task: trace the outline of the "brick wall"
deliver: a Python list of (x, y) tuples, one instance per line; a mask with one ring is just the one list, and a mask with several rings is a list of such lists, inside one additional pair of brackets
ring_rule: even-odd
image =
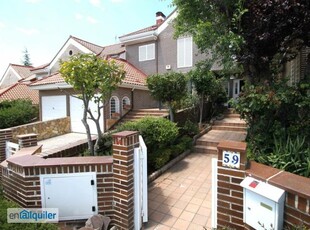
[(105, 157), (80, 157), (44, 159), (36, 155), (28, 155), (20, 157), (9, 159), (7, 167), (2, 167), (3, 175), (3, 182), (4, 194), (7, 198), (15, 201), (23, 207), (32, 208), (41, 207), (40, 175), (43, 174), (58, 174), (71, 173), (96, 172), (97, 176), (98, 208), (99, 213), (110, 216), (112, 215), (113, 186), (112, 161), (112, 157), (107, 156)]
[[(253, 229), (250, 227), (243, 223), (243, 189), (240, 185), (240, 183), (246, 176), (250, 176), (258, 180), (269, 183), (286, 191), (286, 199), (284, 213), (284, 226), (288, 227), (304, 225), (305, 227), (310, 229), (310, 179), (286, 172), (264, 165), (252, 161), (248, 163), (246, 157), (246, 144), (239, 142), (220, 142), (218, 146), (218, 176), (217, 174), (218, 185), (217, 218), (218, 220), (217, 224), (219, 228), (230, 227), (236, 229)], [(225, 150), (229, 151), (240, 152), (241, 157), (240, 162), (240, 169), (235, 169), (223, 166), (222, 152)]]
[(97, 180), (98, 213), (111, 217), (111, 224), (117, 226), (118, 229), (133, 229), (134, 225), (134, 177), (133, 160), (134, 148), (139, 145), (139, 137), (137, 132), (128, 132), (124, 132), (113, 134), (113, 156), (93, 157), (75, 157), (43, 158), (38, 152), (39, 146), (24, 148), (14, 157), (9, 158), (1, 164), (1, 168), (3, 175), (2, 180), (4, 195), (7, 198), (15, 201), (23, 207), (30, 208), (39, 208), (42, 206), (41, 199), (41, 194), (40, 175), (45, 174), (62, 174), (73, 173), (96, 172)]

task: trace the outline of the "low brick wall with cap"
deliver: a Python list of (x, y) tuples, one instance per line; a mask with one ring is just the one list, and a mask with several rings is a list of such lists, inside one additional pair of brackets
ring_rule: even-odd
[[(243, 213), (244, 209), (243, 204), (243, 187), (239, 186), (241, 182), (245, 177), (249, 176), (261, 181), (285, 190), (286, 195), (284, 209), (284, 227), (289, 229), (295, 226), (303, 226), (307, 229), (310, 229), (310, 178), (300, 176), (264, 165), (254, 162), (255, 161), (248, 162), (246, 156), (246, 144), (241, 142), (220, 142), (218, 146), (218, 151), (217, 198), (217, 224), (218, 228), (225, 228), (229, 227), (235, 229), (254, 229), (243, 222)], [(223, 151), (231, 151), (240, 153), (240, 167), (239, 169), (223, 166)]]
[(95, 172), (97, 176), (97, 187), (98, 213), (111, 217), (111, 224), (116, 226), (119, 229), (133, 229), (134, 225), (134, 212), (133, 195), (134, 189), (133, 160), (134, 148), (139, 145), (139, 137), (138, 132), (124, 132), (113, 134), (113, 156), (79, 157), (43, 158), (40, 154), (40, 150), (41, 146), (34, 146), (23, 148), (17, 153), (5, 161), (1, 163), (3, 191), (5, 197), (14, 201), (26, 208), (42, 208), (41, 193), (40, 175), (53, 174), (66, 174), (75, 173)]

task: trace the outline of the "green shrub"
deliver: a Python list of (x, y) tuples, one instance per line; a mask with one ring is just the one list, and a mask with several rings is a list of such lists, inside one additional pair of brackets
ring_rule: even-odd
[[(295, 164), (294, 162), (297, 155), (293, 152), (289, 151), (284, 148), (291, 148), (284, 146), (287, 141), (293, 143), (297, 144), (296, 140), (300, 137), (304, 137), (304, 142), (302, 142), (302, 149), (304, 150), (310, 147), (306, 144), (310, 142), (310, 84), (306, 81), (290, 87), (284, 80), (273, 83), (264, 83), (256, 86), (252, 85), (246, 85), (238, 100), (233, 104), (236, 109), (246, 121), (249, 127), (248, 131), (247, 140), (248, 146), (254, 159), (262, 159), (267, 162), (272, 160), (273, 164), (295, 173), (303, 172), (301, 175), (308, 171), (289, 169)], [(284, 152), (280, 153), (277, 149), (280, 145)], [(305, 163), (299, 167), (307, 167)], [(284, 164), (279, 165), (281, 159)], [(306, 156), (308, 153), (299, 153)], [(280, 139), (283, 142), (279, 143)]]
[(166, 119), (162, 118), (148, 117), (132, 122), (128, 122), (123, 124), (117, 128), (117, 131), (123, 131), (127, 130), (132, 131), (138, 131), (143, 138), (147, 147), (148, 151), (148, 166), (149, 172), (151, 172), (158, 169), (167, 163), (171, 159), (172, 153), (172, 146), (176, 141), (179, 134), (178, 128), (176, 124)]
[(99, 144), (99, 148), (98, 155), (103, 156), (108, 156), (112, 155), (112, 143), (113, 145), (112, 135), (110, 134), (104, 134), (102, 138), (100, 143)]
[(38, 108), (33, 106), (30, 100), (26, 100), (18, 99), (19, 100), (9, 101), (4, 101), (0, 103), (0, 118), (1, 122), (0, 125), (0, 129), (2, 129), (20, 125), (28, 123), (34, 120), (38, 115)]
[(280, 169), (296, 174), (306, 177), (310, 177), (310, 145), (305, 143), (305, 137), (301, 138), (298, 136), (297, 138), (293, 139), (289, 137), (286, 139), (280, 139), (274, 138), (275, 146), (273, 150), (270, 154), (261, 155), (258, 159), (260, 162), (271, 166)]
[(143, 137), (147, 147), (150, 152), (156, 149), (160, 149), (170, 145), (175, 141), (179, 133), (178, 128), (176, 124), (164, 118), (146, 117), (145, 118), (132, 122), (128, 122), (123, 124), (116, 129), (119, 131), (129, 130), (132, 131), (139, 131), (140, 135)]
[(171, 156), (172, 153), (170, 148), (166, 148), (164, 149), (160, 149), (155, 152), (152, 154), (150, 156), (148, 160), (153, 169), (157, 170), (164, 166), (170, 160)]
[(183, 135), (187, 135), (193, 137), (197, 134), (199, 133), (199, 128), (197, 123), (194, 123), (188, 120), (187, 120), (184, 125), (180, 128), (180, 134)]

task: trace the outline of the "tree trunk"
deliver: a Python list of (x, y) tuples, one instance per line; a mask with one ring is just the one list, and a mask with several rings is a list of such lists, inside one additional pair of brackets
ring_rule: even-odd
[(96, 156), (98, 155), (99, 145), (100, 141), (101, 143), (102, 137), (102, 133), (100, 125), (100, 121), (99, 120), (101, 116), (99, 116), (99, 118), (95, 120), (94, 121), (96, 125), (97, 133), (98, 137), (97, 135), (97, 139), (95, 143), (94, 150), (94, 155)]
[(84, 98), (83, 100), (84, 108), (82, 122), (85, 127), (86, 131), (88, 144), (88, 148), (90, 152), (90, 153), (93, 157), (94, 153), (94, 147), (91, 136), (90, 128), (87, 122), (87, 112), (89, 104), (89, 100), (88, 100)]
[(170, 119), (171, 122), (174, 122), (174, 117), (172, 105), (169, 103), (168, 102), (168, 106)]
[(203, 127), (202, 126), (202, 119), (203, 115), (204, 101), (204, 95), (201, 95), (200, 102), (200, 113), (199, 124), (199, 128)]

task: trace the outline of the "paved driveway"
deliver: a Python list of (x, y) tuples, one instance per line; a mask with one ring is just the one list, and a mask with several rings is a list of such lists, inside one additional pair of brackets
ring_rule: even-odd
[(216, 155), (212, 155), (197, 153), (192, 153), (184, 159), (171, 168), (165, 173), (150, 184), (149, 189), (149, 222), (145, 225), (145, 229), (175, 229), (182, 230), (191, 229), (196, 230), (211, 229), (211, 203), (212, 195), (211, 191), (212, 171), (212, 159), (217, 157)]

